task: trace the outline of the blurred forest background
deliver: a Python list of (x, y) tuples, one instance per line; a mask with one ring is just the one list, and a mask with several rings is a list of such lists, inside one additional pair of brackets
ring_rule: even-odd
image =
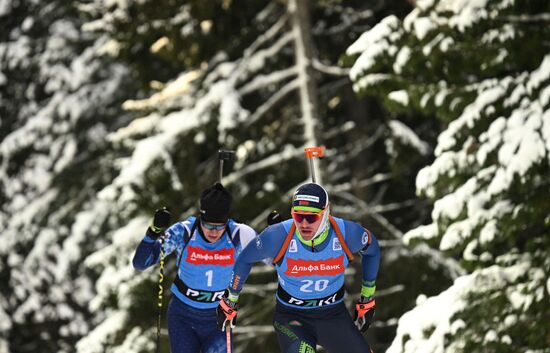
[[(546, 0), (323, 0), (217, 1), (133, 0), (32, 1), (0, 0), (0, 352), (142, 353), (155, 351), (157, 268), (138, 273), (129, 262), (156, 208), (166, 205), (179, 220), (196, 213), (200, 191), (218, 180), (218, 149), (236, 150), (237, 161), (226, 166), (223, 182), (236, 199), (232, 217), (261, 231), (272, 208), (289, 217), (289, 200), (296, 187), (310, 178), (303, 147), (325, 145), (326, 157), (318, 162), (318, 177), (330, 194), (333, 215), (357, 221), (377, 234), (383, 252), (377, 285), (376, 321), (366, 335), (375, 352), (516, 352), (550, 353), (550, 2)], [(241, 298), (238, 328), (235, 332), (236, 352), (279, 352), (271, 324), (276, 275), (270, 266), (256, 265)], [(350, 308), (360, 289), (357, 263), (347, 271), (347, 303)], [(167, 260), (168, 279), (174, 278), (174, 259)], [(163, 349), (168, 352), (167, 337), (163, 335)]]

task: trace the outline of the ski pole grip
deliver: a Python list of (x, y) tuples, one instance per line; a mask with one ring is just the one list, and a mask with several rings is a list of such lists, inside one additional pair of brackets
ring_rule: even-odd
[(231, 150), (218, 150), (219, 170), (219, 180), (220, 184), (223, 177), (223, 169), (224, 161), (234, 161), (235, 159), (235, 152)]
[(317, 146), (315, 147), (307, 147), (304, 149), (306, 157), (310, 159), (314, 158), (315, 157), (322, 158), (324, 155), (325, 147), (323, 146)]
[(221, 160), (233, 161), (235, 156), (235, 152), (231, 150), (219, 150), (218, 153), (218, 159)]

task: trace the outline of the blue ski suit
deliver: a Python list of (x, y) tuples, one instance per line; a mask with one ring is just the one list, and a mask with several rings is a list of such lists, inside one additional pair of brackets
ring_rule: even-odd
[[(250, 227), (230, 219), (224, 232), (220, 239), (214, 243), (207, 242), (200, 229), (200, 221), (194, 217), (190, 217), (184, 221), (176, 223), (166, 230), (164, 246), (165, 255), (169, 255), (175, 251), (177, 255), (177, 275), (171, 287), (173, 297), (168, 307), (167, 315), (170, 344), (172, 353), (219, 353), (226, 352), (226, 335), (217, 328), (216, 319), (216, 307), (229, 283), (235, 260), (250, 241), (256, 236), (256, 232)], [(137, 247), (133, 260), (133, 266), (139, 270), (143, 270), (159, 262), (160, 258), (161, 242), (146, 235)]]
[[(370, 353), (370, 347), (360, 332), (355, 326), (343, 302), (344, 294), (344, 272), (349, 260), (331, 224), (326, 238), (319, 244), (312, 246), (300, 237), (296, 229), (283, 256), (275, 265), (278, 275), (279, 286), (276, 294), (276, 305), (274, 319), (274, 325), (282, 352), (287, 353), (314, 353), (318, 343), (331, 353)], [(267, 227), (256, 239), (255, 243), (247, 247), (237, 260), (229, 287), (230, 295), (238, 296), (254, 263), (269, 258), (275, 258), (291, 228), (293, 219)], [(333, 217), (337, 224), (351, 253), (361, 253), (363, 286), (374, 287), (380, 260), (380, 252), (377, 239), (373, 234), (357, 223)]]

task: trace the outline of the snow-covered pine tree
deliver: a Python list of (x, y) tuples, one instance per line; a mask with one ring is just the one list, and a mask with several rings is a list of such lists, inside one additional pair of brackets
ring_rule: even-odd
[(119, 108), (125, 94), (135, 94), (127, 68), (100, 58), (105, 45), (105, 38), (92, 36), (81, 31), (82, 19), (69, 2), (61, 1), (33, 2), (5, 1), (0, 4), (0, 204), (0, 352), (73, 352), (75, 344), (91, 327), (88, 305), (93, 296), (93, 282), (83, 275), (82, 258), (106, 244), (103, 234), (111, 227), (105, 223), (107, 209), (96, 213), (91, 211), (91, 202), (95, 197), (94, 190), (103, 188), (113, 177), (112, 160), (109, 160), (106, 139), (107, 133), (130, 121), (130, 115)]
[(400, 319), (396, 338), (388, 352), (549, 352), (550, 274), (550, 161), (550, 45), (547, 39), (550, 35), (550, 4), (546, 1), (429, 1), (418, 1), (414, 10), (402, 21), (393, 16), (388, 16), (349, 47), (348, 54), (356, 59), (351, 74), (356, 92), (382, 96), (391, 110), (400, 111), (415, 109), (427, 115), (434, 115), (448, 123), (438, 139), (434, 162), (419, 173), (416, 180), (418, 193), (435, 201), (431, 223), (412, 230), (406, 234), (405, 241), (412, 245), (427, 243), (451, 258), (458, 259), (467, 274), (457, 279), (451, 287), (434, 298), (419, 298), (417, 307)]
[[(129, 154), (122, 172), (139, 170), (141, 176), (132, 174), (135, 195), (142, 208), (152, 211), (151, 204), (166, 199), (177, 214), (193, 214), (199, 189), (215, 180), (215, 152), (220, 147), (237, 149), (238, 160), (232, 171), (223, 181), (236, 195), (235, 216), (262, 228), (265, 216), (274, 206), (287, 213), (288, 200), (296, 185), (308, 179), (302, 148), (306, 143), (298, 93), (300, 82), (295, 49), (297, 39), (291, 31), (292, 22), (289, 9), (276, 2), (269, 4), (252, 19), (241, 24), (248, 37), (224, 41), (233, 43), (231, 48), (241, 48), (241, 56), (221, 44), (217, 53), (199, 67), (190, 67), (176, 79), (158, 87), (163, 88), (151, 97), (125, 102), (126, 109), (139, 111), (143, 116), (110, 137), (116, 148)], [(313, 37), (321, 49), (314, 50), (313, 71), (318, 88), (318, 118), (307, 123), (321, 131), (319, 140), (332, 148), (332, 155), (321, 163), (326, 186), (334, 193), (335, 212), (370, 224), (377, 233), (397, 236), (411, 222), (417, 222), (414, 216), (403, 216), (402, 209), (415, 205), (411, 188), (404, 187), (410, 167), (404, 166), (401, 174), (393, 175), (379, 152), (385, 153), (383, 139), (390, 134), (368, 112), (383, 115), (372, 103), (358, 102), (350, 91), (347, 71), (334, 66), (350, 37), (356, 37), (368, 22), (376, 19), (377, 13), (367, 8), (319, 6), (312, 9)], [(272, 332), (269, 324), (274, 286), (261, 284), (273, 273), (252, 279), (246, 290), (259, 295), (243, 297), (242, 312), (237, 337), (240, 348), (252, 349), (266, 347), (261, 333)], [(197, 17), (192, 5), (186, 5), (165, 18), (155, 20), (159, 42), (152, 36), (139, 36), (153, 50), (158, 49), (164, 58), (171, 56), (166, 54), (181, 38), (169, 34), (173, 32), (200, 38), (206, 22), (211, 24), (210, 31), (217, 33), (218, 18)], [(151, 312), (143, 316), (144, 292), (154, 292), (155, 273), (151, 271), (144, 276), (119, 278), (121, 283), (131, 283), (129, 301), (122, 307), (115, 303), (118, 312), (130, 313), (129, 327), (136, 327), (126, 342), (148, 328), (152, 334)], [(88, 263), (109, 286), (103, 287), (95, 300), (110, 307), (110, 297), (120, 297), (116, 281), (109, 282), (109, 273), (119, 272), (121, 264), (113, 260), (118, 254), (130, 252), (126, 246), (117, 250), (115, 243), (107, 259), (99, 257)], [(93, 27), (98, 29), (120, 28), (119, 24), (150, 23), (130, 15), (147, 11), (120, 9), (116, 18), (105, 12)], [(78, 346), (84, 349), (96, 341), (106, 341), (94, 333), (105, 335), (107, 324), (98, 328)], [(409, 302), (401, 300), (397, 310), (382, 309), (379, 318), (396, 316)], [(391, 337), (391, 325), (382, 324), (381, 342)], [(395, 268), (392, 261), (405, 255), (397, 250), (396, 256), (388, 256), (388, 268)], [(118, 48), (130, 48), (132, 44), (122, 42)], [(402, 287), (397, 286), (388, 293), (397, 294)], [(134, 37), (114, 32), (117, 38)], [(228, 6), (226, 16), (231, 16), (232, 6)], [(275, 347), (272, 336), (267, 347)], [(160, 28), (170, 28), (170, 33), (163, 33)], [(404, 137), (413, 136), (402, 128)], [(249, 323), (264, 326), (245, 327)], [(414, 209), (422, 214), (422, 206)], [(187, 28), (180, 32), (178, 26)], [(174, 198), (174, 194), (186, 195)]]
[[(142, 1), (108, 2), (97, 0), (76, 5), (50, 1), (25, 7), (19, 0), (1, 7), (2, 21), (1, 65), (2, 123), (2, 212), (0, 344), (10, 352), (73, 352), (135, 352), (153, 351), (157, 271), (134, 272), (129, 260), (156, 206), (168, 205), (176, 216), (194, 214), (199, 191), (214, 181), (217, 174), (216, 154), (218, 147), (237, 149), (239, 160), (224, 180), (236, 197), (235, 218), (252, 223), (262, 230), (266, 213), (274, 207), (286, 213), (291, 192), (308, 177), (302, 148), (306, 143), (298, 88), (301, 84), (295, 49), (298, 39), (292, 31), (291, 12), (283, 2), (247, 2), (246, 12), (233, 1), (210, 2), (194, 1), (181, 5), (174, 2)], [(384, 140), (395, 135), (394, 149), (401, 140), (415, 155), (422, 155), (411, 132), (396, 123), (392, 130), (379, 126), (384, 114), (374, 100), (357, 100), (350, 87), (347, 71), (335, 66), (339, 56), (354, 38), (389, 10), (382, 6), (371, 10), (362, 1), (348, 2), (317, 2), (312, 11), (313, 60), (305, 75), (312, 75), (317, 87), (318, 117), (309, 122), (319, 130), (318, 142), (329, 146), (327, 158), (320, 163), (324, 183), (332, 194), (334, 213), (361, 221), (382, 237), (397, 237), (425, 214), (412, 193), (407, 176), (415, 171), (410, 164), (402, 164), (399, 173), (387, 163)], [(277, 350), (270, 324), (274, 286), (264, 282), (274, 275), (271, 271), (250, 279), (237, 338), (239, 351)], [(380, 298), (401, 295), (404, 287), (391, 285), (412, 279), (400, 275), (399, 267), (420, 268), (415, 258), (392, 245), (379, 286)], [(394, 334), (391, 320), (414, 300), (409, 295), (391, 310), (389, 303), (380, 307), (373, 332), (383, 344)], [(350, 289), (357, 290), (358, 284), (350, 283)]]

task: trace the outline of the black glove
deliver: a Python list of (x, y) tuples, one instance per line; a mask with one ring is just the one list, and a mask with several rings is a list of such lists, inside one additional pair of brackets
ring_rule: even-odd
[(267, 217), (267, 224), (270, 225), (276, 224), (282, 221), (282, 218), (280, 214), (275, 210), (273, 210)]
[(375, 304), (376, 306), (375, 299), (372, 297), (367, 298), (362, 296), (358, 303), (356, 303), (355, 308), (354, 322), (357, 328), (363, 333), (367, 331), (371, 324), (375, 313)]
[(218, 307), (216, 308), (217, 320), (217, 325), (220, 330), (225, 331), (226, 326), (230, 326), (230, 328), (234, 328), (236, 324), (236, 318), (238, 313), (236, 309), (237, 302), (233, 302), (228, 299), (225, 294), (220, 301)]
[(171, 215), (167, 208), (165, 207), (156, 210), (154, 216), (153, 220), (152, 225), (148, 227), (146, 234), (153, 239), (157, 239), (164, 230), (170, 225), (170, 221)]

